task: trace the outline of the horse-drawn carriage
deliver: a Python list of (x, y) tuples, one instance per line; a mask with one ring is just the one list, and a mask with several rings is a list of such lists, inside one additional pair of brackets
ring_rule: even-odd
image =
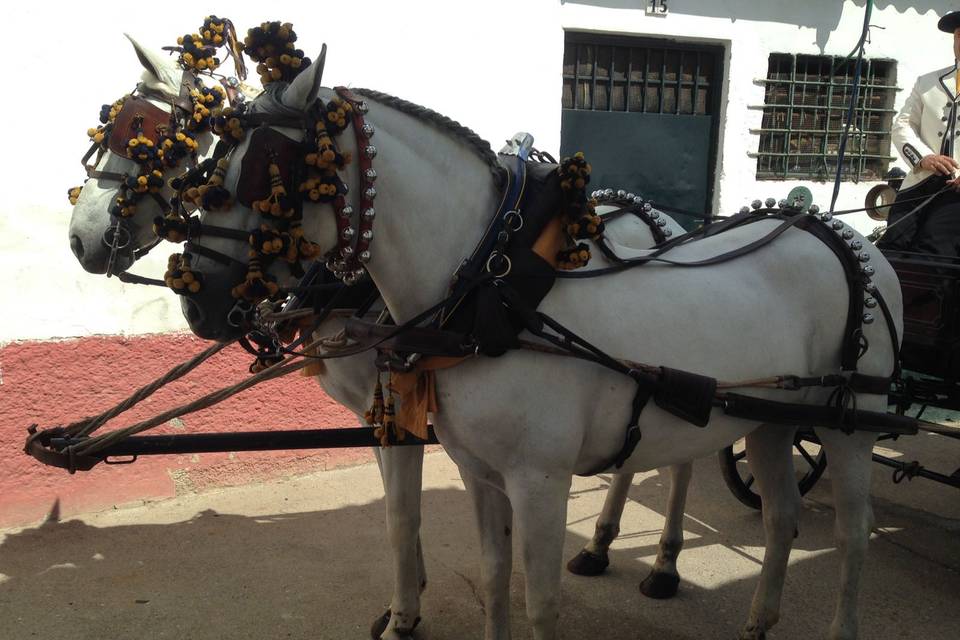
[[(561, 200), (560, 243), (543, 249), (556, 262), (529, 260), (543, 236), (530, 235), (535, 216), (521, 216), (526, 154), (508, 151), (509, 172), (474, 132), (428, 109), (378, 92), (321, 87), (323, 59), (280, 69), (264, 62), (265, 82), (274, 82), (246, 113), (208, 119), (204, 105), (223, 103), (225, 92), (203, 92), (181, 65), (164, 75), (165, 59), (137, 48), (147, 73), (139, 98), (104, 106), (104, 127), (90, 132), (96, 149), (108, 156), (88, 170), (90, 189), (77, 190), (75, 215), (96, 229), (81, 261), (106, 248), (105, 272), (120, 273), (161, 238), (183, 244), (161, 282), (183, 296), (184, 313), (197, 335), (224, 341), (255, 328), (314, 312), (300, 338), (271, 352), (267, 368), (242, 385), (210, 394), (204, 403), (327, 357), (330, 370), (407, 332), (418, 349), (385, 348), (373, 378), (372, 357), (358, 364), (352, 410), (364, 414), (355, 397), (372, 398), (369, 431), (241, 434), (128, 437), (173, 418), (171, 411), (118, 432), (90, 437), (104, 422), (157, 388), (147, 386), (114, 410), (66, 428), (32, 431), (26, 450), (45, 462), (76, 471), (119, 455), (399, 443), (392, 399), (403, 374), (416, 373), (399, 408), (414, 406), (423, 422), (432, 411), (470, 491), (483, 507), (485, 566), (509, 576), (510, 531), (515, 520), (524, 543), (529, 615), (538, 637), (555, 638), (565, 508), (571, 475), (616, 469), (621, 510), (631, 472), (668, 465), (679, 469), (691, 461), (745, 435), (764, 454), (753, 460), (768, 499), (765, 519), (773, 569), (763, 572), (742, 638), (760, 638), (774, 624), (799, 502), (785, 461), (796, 424), (817, 425), (799, 441), (803, 460), (812, 465), (801, 490), (817, 480), (826, 458), (802, 448), (815, 437), (836, 462), (838, 534), (843, 536), (840, 604), (834, 620), (835, 637), (854, 637), (856, 577), (867, 543), (869, 512), (864, 467), (876, 433), (907, 433), (940, 427), (883, 412), (894, 364), (894, 386), (916, 394), (919, 383), (898, 374), (899, 290), (886, 262), (843, 222), (771, 205), (649, 247), (607, 255), (610, 265), (586, 277), (612, 276), (590, 286), (557, 285), (540, 310), (513, 291), (507, 277), (558, 278), (557, 266), (581, 266), (591, 255), (575, 239), (605, 243), (583, 193), (584, 159), (549, 168), (560, 191), (578, 191), (577, 200)], [(274, 304), (326, 286), (302, 279), (325, 264), (347, 286), (371, 277), (387, 308), (357, 344), (345, 346), (341, 335), (314, 339), (332, 303), (313, 309)], [(503, 359), (473, 357), (494, 350), (468, 333), (454, 335), (422, 322), (452, 318), (468, 294), (476, 294), (518, 333), (524, 328), (541, 341), (509, 342), (515, 353)], [(407, 607), (391, 607), (384, 625), (408, 633), (416, 623), (419, 603), (417, 528), (392, 538)], [(647, 593), (666, 598), (677, 590), (676, 556), (682, 543), (683, 486), (670, 513)], [(136, 202), (184, 158), (195, 163), (168, 191), (151, 226), (136, 216)], [(808, 344), (726, 330), (752, 320), (761, 311), (774, 323), (817, 338)], [(285, 34), (279, 46), (293, 45), (287, 25), (265, 23), (253, 39)], [(450, 374), (424, 368), (423, 354), (457, 360)], [(719, 321), (688, 312), (711, 295)], [(444, 374), (444, 405), (438, 411), (432, 378)], [(211, 154), (198, 162), (197, 144), (166, 153), (195, 136)], [(684, 278), (681, 267), (708, 265), (703, 278)], [(500, 574), (485, 583), (492, 599), (505, 584)], [(241, 181), (249, 159), (255, 160), (257, 180)], [(161, 380), (167, 382), (202, 362), (196, 358)], [(502, 612), (488, 612), (487, 626), (503, 627)], [(743, 455), (727, 453), (728, 471), (737, 471)], [(647, 214), (651, 204), (638, 198), (626, 206)], [(243, 189), (230, 190), (239, 183), (260, 189), (244, 202)], [(600, 337), (609, 353), (574, 334)], [(900, 395), (895, 408), (928, 397)], [(375, 217), (378, 223), (376, 258), (370, 251)], [(237, 298), (251, 298), (236, 321)], [(895, 313), (888, 311), (878, 289), (890, 296)], [(146, 129), (143, 123), (167, 121), (167, 128)], [(529, 242), (510, 255), (512, 238)], [(616, 531), (594, 540), (609, 547)], [(289, 175), (306, 177), (298, 192)], [(356, 181), (350, 196), (341, 175)], [(641, 354), (656, 365), (627, 359)], [(870, 314), (879, 300), (884, 316)], [(391, 379), (384, 395), (380, 374)], [(211, 145), (214, 130), (223, 144)]]

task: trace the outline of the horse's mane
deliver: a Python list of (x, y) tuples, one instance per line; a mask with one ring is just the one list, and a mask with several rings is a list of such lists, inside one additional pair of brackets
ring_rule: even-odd
[(351, 89), (354, 93), (374, 100), (379, 103), (421, 120), (427, 121), (440, 129), (449, 133), (464, 143), (479, 156), (492, 172), (498, 184), (502, 184), (503, 172), (489, 143), (473, 131), (450, 118), (428, 108), (379, 91), (362, 89)]

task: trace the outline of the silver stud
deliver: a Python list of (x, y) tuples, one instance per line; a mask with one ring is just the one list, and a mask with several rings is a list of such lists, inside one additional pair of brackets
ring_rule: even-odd
[(869, 262), (871, 258), (870, 254), (866, 252), (863, 252), (858, 255), (858, 259), (862, 262), (865, 263)]
[(864, 313), (862, 317), (863, 323), (865, 324), (869, 324), (873, 323), (874, 319), (874, 318), (873, 314), (869, 313)]
[(832, 228), (837, 231), (841, 231), (844, 227), (844, 223), (840, 220), (833, 220), (832, 224)]
[(821, 214), (820, 219), (824, 222), (830, 222), (833, 218), (833, 214), (829, 212), (828, 212)]
[(645, 202), (642, 207), (643, 211), (648, 213), (652, 211), (652, 206), (649, 202)]
[(634, 201), (636, 197), (634, 193), (628, 192), (626, 195), (626, 199), (632, 201)]
[(744, 206), (740, 208), (739, 213), (742, 214), (747, 214), (751, 211), (750, 207), (746, 206)]
[(346, 227), (341, 233), (341, 238), (345, 240), (351, 240), (355, 235), (355, 229), (352, 227)]
[(377, 156), (377, 148), (373, 145), (367, 145), (364, 149), (364, 153), (366, 157), (371, 159)]
[(666, 220), (661, 218), (656, 220), (656, 222), (657, 226), (661, 227), (665, 227), (666, 225)]
[(862, 241), (858, 240), (854, 240), (850, 242), (850, 248), (855, 251), (858, 251), (862, 249), (863, 245)]
[(861, 271), (864, 275), (868, 277), (872, 277), (875, 273), (875, 270), (873, 266), (868, 265), (863, 267)]
[(869, 293), (873, 293), (877, 290), (876, 284), (868, 280), (863, 283), (864, 290)]
[(358, 283), (358, 279), (355, 274), (356, 273), (351, 272), (343, 275), (341, 279), (346, 286), (352, 286)]
[(376, 180), (378, 176), (376, 170), (372, 168), (367, 168), (364, 173), (364, 176), (367, 181), (372, 183)]
[(376, 215), (375, 209), (372, 206), (367, 208), (362, 211), (362, 216), (364, 220), (373, 220)]
[(673, 235), (673, 231), (670, 229), (664, 229), (663, 233), (666, 238), (668, 238), (672, 236)]
[(842, 234), (842, 238), (849, 241), (849, 240), (853, 239), (854, 235), (854, 234), (853, 230), (849, 229), (845, 229)]
[(625, 190), (621, 189), (617, 191), (617, 197), (621, 199), (626, 198), (627, 193)]
[(816, 215), (818, 214), (820, 210), (819, 206), (814, 204), (809, 206), (808, 211), (811, 215)]
[(770, 197), (765, 200), (764, 203), (767, 209), (768, 208), (772, 208), (776, 205), (776, 201), (774, 198)]
[(757, 210), (761, 208), (762, 204), (762, 202), (758, 199), (756, 199), (751, 202), (751, 205), (752, 209)]
[(369, 108), (365, 101), (361, 101), (355, 104), (356, 109), (360, 114), (364, 114), (368, 113)]
[(649, 215), (650, 219), (654, 220), (658, 220), (660, 218), (660, 214), (657, 210), (654, 210), (650, 211), (648, 215)]
[(632, 198), (633, 203), (638, 205), (643, 203), (643, 199), (639, 196), (636, 196)]
[(362, 241), (363, 240), (368, 242), (372, 240), (373, 236), (373, 230), (371, 229), (365, 229), (361, 234)]
[(358, 254), (358, 260), (362, 263), (366, 263), (370, 261), (371, 257), (371, 253), (368, 249), (363, 251)]
[(373, 136), (375, 132), (375, 129), (373, 125), (369, 123), (364, 123), (361, 130), (364, 136), (368, 138)]
[(345, 218), (349, 218), (353, 215), (354, 211), (352, 205), (345, 205), (340, 211), (340, 216)]
[(872, 297), (866, 297), (864, 300), (864, 306), (871, 309), (876, 307), (878, 303), (876, 299)]
[(354, 252), (353, 247), (348, 246), (341, 248), (341, 256), (348, 260), (353, 256)]
[(377, 192), (375, 188), (371, 186), (367, 188), (364, 192), (364, 198), (368, 200), (373, 200), (377, 197)]
[(603, 194), (605, 198), (610, 198), (614, 196), (614, 191), (612, 188), (608, 188), (603, 190)]
[(778, 203), (778, 207), (781, 209), (786, 209), (788, 204), (786, 199), (781, 199)]

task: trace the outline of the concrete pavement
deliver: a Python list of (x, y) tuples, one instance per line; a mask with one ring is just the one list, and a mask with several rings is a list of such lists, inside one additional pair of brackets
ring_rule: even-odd
[[(282, 480), (183, 496), (0, 533), (0, 637), (6, 640), (183, 639), (365, 639), (370, 622), (387, 607), (391, 586), (388, 546), (384, 534), (382, 489), (375, 465), (369, 464)], [(668, 481), (655, 471), (636, 477), (607, 575), (595, 579), (564, 575), (562, 621), (565, 638), (688, 640), (734, 638), (746, 616), (764, 548), (760, 516), (736, 502), (721, 481), (714, 457), (697, 462), (687, 508), (686, 545), (679, 562), (682, 580), (679, 596), (669, 601), (646, 600), (636, 588), (655, 557)], [(861, 639), (956, 640), (960, 635), (960, 492), (922, 480), (893, 485), (886, 469), (878, 466), (873, 480), (877, 521), (861, 590)], [(468, 640), (482, 637), (477, 541), (471, 511), (455, 468), (443, 452), (427, 454), (422, 532), (429, 579), (418, 638)], [(832, 612), (837, 581), (837, 556), (833, 548), (828, 474), (806, 498), (785, 591), (781, 622), (769, 635), (770, 640), (797, 640), (824, 637)], [(575, 479), (567, 518), (566, 556), (571, 557), (591, 534), (609, 477)], [(950, 473), (960, 462), (960, 444), (937, 436), (920, 436), (885, 445), (893, 453)], [(514, 639), (531, 638), (523, 610), (523, 569), (517, 565), (512, 585)]]

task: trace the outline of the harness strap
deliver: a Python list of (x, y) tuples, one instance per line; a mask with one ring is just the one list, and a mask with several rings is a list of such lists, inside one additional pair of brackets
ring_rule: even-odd
[(859, 430), (880, 433), (916, 434), (918, 430), (917, 421), (912, 418), (893, 414), (846, 408), (841, 406), (830, 405), (824, 406), (790, 403), (768, 400), (731, 393), (727, 393), (720, 397), (721, 407), (726, 415), (745, 419), (782, 424), (796, 424), (802, 421), (811, 424), (848, 431)]

